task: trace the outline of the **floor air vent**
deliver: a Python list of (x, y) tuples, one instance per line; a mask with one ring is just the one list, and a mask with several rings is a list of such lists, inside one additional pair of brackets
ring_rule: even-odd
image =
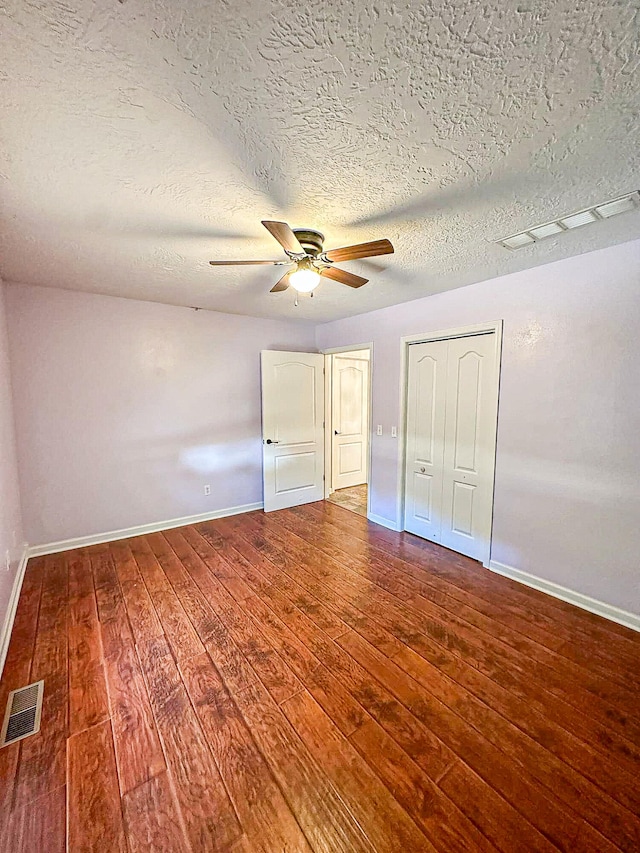
[(0, 736), (0, 748), (18, 741), (39, 731), (43, 696), (44, 681), (43, 680), (11, 692), (8, 698), (7, 706)]

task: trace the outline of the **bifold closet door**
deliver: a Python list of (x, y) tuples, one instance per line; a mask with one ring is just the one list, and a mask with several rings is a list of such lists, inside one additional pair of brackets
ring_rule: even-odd
[(404, 529), (430, 540), (439, 542), (441, 530), (441, 512), (444, 458), (444, 440), (448, 341), (436, 341), (409, 346), (408, 374)]
[(490, 547), (497, 417), (498, 382), (495, 333), (448, 340), (448, 359), (443, 473), (442, 522), (440, 544), (480, 561), (488, 561)]
[(490, 545), (497, 413), (498, 371), (495, 333), (413, 345), (409, 349), (407, 424), (407, 455), (405, 486), (405, 529), (478, 560), (488, 561)]

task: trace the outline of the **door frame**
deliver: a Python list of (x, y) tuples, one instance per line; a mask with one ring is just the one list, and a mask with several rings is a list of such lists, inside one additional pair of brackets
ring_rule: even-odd
[(415, 335), (401, 337), (400, 368), (400, 383), (399, 454), (398, 489), (397, 509), (398, 531), (404, 531), (406, 472), (406, 436), (407, 422), (409, 345), (489, 334), (495, 334), (496, 378), (496, 419), (494, 431), (494, 445), (492, 454), (490, 471), (492, 500), (491, 505), (490, 535), (487, 550), (482, 562), (485, 567), (489, 567), (493, 536), (493, 514), (495, 498), (495, 466), (497, 446), (497, 431), (500, 397), (501, 363), (503, 328), (503, 319), (461, 327)]
[(331, 424), (332, 406), (332, 354), (369, 350), (368, 438), (367, 461), (367, 519), (370, 515), (371, 491), (370, 487), (372, 443), (372, 388), (374, 349), (373, 341), (352, 345), (322, 349), (321, 351), (325, 356), (325, 467), (324, 499), (327, 499), (333, 490), (331, 487), (332, 471), (332, 428)]

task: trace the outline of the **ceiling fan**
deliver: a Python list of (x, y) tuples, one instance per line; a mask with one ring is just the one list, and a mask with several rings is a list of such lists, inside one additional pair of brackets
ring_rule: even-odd
[(286, 222), (272, 221), (262, 221), (262, 223), (283, 248), (287, 256), (287, 260), (263, 260), (209, 261), (212, 266), (235, 265), (272, 265), (293, 267), (280, 278), (270, 292), (283, 292), (290, 286), (300, 293), (312, 293), (323, 276), (354, 288), (360, 287), (367, 283), (367, 279), (334, 266), (334, 262), (365, 258), (392, 253), (394, 250), (390, 240), (384, 239), (323, 251), (324, 235), (315, 229), (292, 229)]

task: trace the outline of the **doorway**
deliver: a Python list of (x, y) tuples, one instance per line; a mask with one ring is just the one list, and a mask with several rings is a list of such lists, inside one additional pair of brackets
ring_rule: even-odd
[(358, 347), (344, 348), (326, 353), (325, 374), (325, 422), (327, 426), (325, 448), (325, 498), (330, 501), (365, 517), (368, 513), (369, 498), (368, 491), (370, 460), (370, 426), (371, 344)]
[(405, 388), (404, 415), (404, 486), (402, 492), (402, 529), (488, 564), (490, 558), (502, 323), (478, 327), (471, 327), (403, 340)]

